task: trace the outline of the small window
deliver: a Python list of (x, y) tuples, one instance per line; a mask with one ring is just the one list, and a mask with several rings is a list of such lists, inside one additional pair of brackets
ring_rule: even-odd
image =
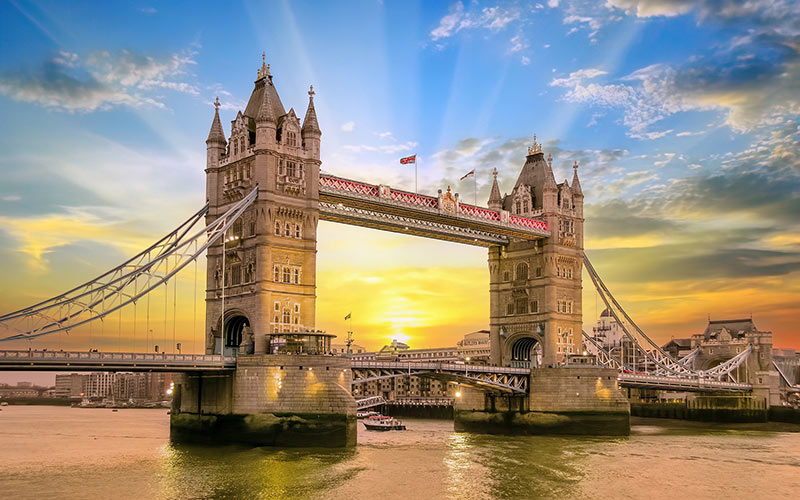
[[(280, 280), (280, 266), (276, 264), (275, 266), (274, 264), (274, 282), (279, 282)], [(278, 303), (276, 301), (276, 309)]]
[(519, 314), (526, 314), (528, 311), (528, 304), (527, 299), (523, 298), (520, 298), (516, 300), (516, 313)]
[(283, 269), (283, 282), (286, 283), (290, 283), (291, 281), (291, 269), (287, 266), (286, 265)]
[(508, 305), (507, 303), (507, 313), (508, 315), (512, 315), (514, 312), (514, 305), (513, 303), (509, 303)]
[(280, 236), (281, 234), (281, 225), (280, 221), (276, 221), (275, 224), (275, 235)]
[(288, 237), (289, 237), (291, 233), (290, 234), (291, 229), (290, 224), (287, 222), (285, 225), (285, 236)]
[(299, 270), (298, 268), (294, 268), (293, 271), (293, 281), (295, 284), (299, 284), (300, 281), (299, 276)]
[(294, 310), (295, 314), (299, 314), (300, 310), (300, 305), (299, 303), (295, 303), (294, 306)]
[(295, 224), (295, 238), (299, 238), (301, 237), (301, 233), (300, 226), (299, 224)]
[(531, 312), (534, 313), (538, 313), (539, 310), (538, 305), (538, 300), (535, 300), (531, 301)]
[[(274, 309), (275, 311), (279, 311), (280, 309), (280, 303), (279, 301), (275, 301), (274, 304)], [(275, 318), (276, 323), (278, 320), (277, 315)]]
[(510, 272), (508, 271), (504, 271), (503, 277), (503, 281), (510, 281)]
[(542, 275), (542, 269), (541, 267), (537, 267), (536, 270), (536, 277), (541, 277)]

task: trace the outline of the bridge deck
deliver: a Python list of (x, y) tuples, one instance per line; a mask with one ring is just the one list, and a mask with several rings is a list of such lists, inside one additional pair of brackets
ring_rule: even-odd
[(236, 361), (235, 357), (216, 355), (139, 353), (107, 352), (65, 351), (6, 350), (0, 352), (0, 370), (13, 371), (121, 371), (129, 372), (140, 371), (183, 372), (208, 371), (212, 372), (235, 370)]

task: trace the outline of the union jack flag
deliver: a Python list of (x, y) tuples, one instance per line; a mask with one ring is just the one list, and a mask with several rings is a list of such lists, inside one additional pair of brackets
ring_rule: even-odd
[(463, 180), (467, 178), (467, 177), (474, 176), (475, 171), (474, 169), (472, 170), (463, 176), (462, 176), (460, 180)]
[(412, 156), (405, 157), (400, 159), (400, 164), (416, 164), (416, 155), (412, 155)]

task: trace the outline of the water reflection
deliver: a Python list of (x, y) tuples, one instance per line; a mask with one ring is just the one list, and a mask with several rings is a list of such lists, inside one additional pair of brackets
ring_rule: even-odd
[(165, 500), (177, 500), (206, 498), (239, 500), (304, 499), (316, 496), (327, 488), (332, 488), (350, 479), (357, 471), (344, 471), (339, 467), (354, 456), (355, 450), (309, 450), (230, 447), (210, 447), (183, 445), (166, 445), (161, 452), (160, 482), (161, 486), (158, 498)]

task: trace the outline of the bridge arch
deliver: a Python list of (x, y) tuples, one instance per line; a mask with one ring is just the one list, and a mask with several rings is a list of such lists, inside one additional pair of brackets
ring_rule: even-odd
[(503, 360), (509, 360), (511, 367), (534, 368), (541, 366), (544, 353), (544, 342), (540, 335), (530, 332), (518, 332), (507, 337), (504, 344)]
[(245, 327), (250, 327), (251, 323), (246, 313), (238, 309), (225, 312), (224, 328), (222, 330), (222, 338), (223, 354), (228, 355), (233, 355), (238, 353), (238, 348), (241, 343)]

